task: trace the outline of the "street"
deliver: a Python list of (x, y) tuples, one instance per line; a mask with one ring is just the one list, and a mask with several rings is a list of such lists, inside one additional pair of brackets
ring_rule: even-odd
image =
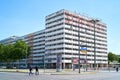
[(77, 74), (69, 75), (65, 74), (61, 75), (63, 74), (59, 75), (57, 75), (53, 74), (55, 75), (47, 74), (41, 74), (37, 76), (33, 74), (33, 75), (30, 76), (26, 73), (18, 73), (4, 72), (0, 72), (0, 77), (1, 79), (0, 80), (120, 80), (120, 72), (116, 72), (114, 71), (110, 72), (106, 71), (100, 71), (102, 72), (98, 72), (95, 74)]

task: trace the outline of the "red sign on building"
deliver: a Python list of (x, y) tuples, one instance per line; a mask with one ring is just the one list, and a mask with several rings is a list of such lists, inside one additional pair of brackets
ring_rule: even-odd
[(73, 60), (73, 64), (78, 64), (78, 58), (74, 58)]

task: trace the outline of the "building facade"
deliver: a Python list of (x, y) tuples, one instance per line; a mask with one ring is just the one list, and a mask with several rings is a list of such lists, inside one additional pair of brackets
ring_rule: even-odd
[[(56, 63), (57, 59), (56, 59), (58, 54), (60, 54), (62, 57), (62, 68), (71, 68), (74, 59), (78, 58), (78, 52), (82, 46), (86, 47), (87, 49), (87, 53), (80, 53), (80, 63), (83, 64), (86, 62), (91, 66), (94, 66), (95, 58), (96, 60), (96, 64), (98, 67), (102, 66), (106, 66), (108, 62), (107, 53), (107, 29), (106, 24), (105, 24), (101, 22), (96, 23), (95, 27), (94, 24), (94, 23), (90, 21), (92, 18), (87, 17), (79, 15), (79, 14), (71, 12), (67, 10), (61, 10), (57, 12), (46, 16), (46, 36), (45, 45), (45, 49), (47, 52), (45, 53), (47, 57), (48, 61), (45, 62), (51, 65), (51, 67), (52, 67), (56, 65)], [(80, 47), (78, 43), (78, 41), (80, 37)], [(94, 51), (95, 52), (97, 53), (95, 55)], [(79, 36), (77, 35), (80, 34)], [(47, 55), (48, 53), (48, 57)], [(81, 31), (78, 31), (79, 30)], [(94, 49), (95, 47), (95, 50)]]
[(23, 39), (31, 48), (31, 52), (32, 54), (28, 57), (27, 61), (27, 65), (31, 65), (36, 66), (36, 65), (40, 67), (43, 67), (44, 63), (44, 59), (45, 47), (45, 30), (42, 30), (35, 32), (21, 37), (21, 39)]
[(21, 40), (25, 41), (27, 45), (31, 47), (31, 53), (27, 59), (22, 59), (19, 61), (14, 62), (14, 66), (19, 66), (19, 68), (25, 68), (27, 64), (28, 65), (36, 66), (36, 65), (40, 67), (43, 67), (44, 63), (44, 59), (45, 47), (45, 30), (42, 30), (32, 33), (19, 37), (13, 36), (6, 39), (0, 41), (0, 43), (5, 44), (6, 45), (11, 43), (12, 44), (16, 42), (17, 40)]
[[(90, 67), (94, 67), (95, 65), (98, 67), (103, 67), (107, 66), (108, 62), (107, 45), (107, 28), (106, 24), (100, 21), (98, 22), (94, 22), (92, 21), (93, 19), (67, 10), (62, 10), (58, 11), (47, 16), (46, 15), (45, 22), (46, 28), (43, 30), (26, 35), (21, 37), (32, 49), (31, 48), (31, 53), (32, 53), (27, 61), (27, 63), (34, 65), (38, 65), (41, 66), (45, 65), (46, 68), (56, 68), (59, 64), (60, 68), (66, 69), (64, 68), (73, 68), (73, 66), (78, 66), (78, 61), (79, 55), (80, 53), (80, 63), (81, 65), (85, 65), (85, 64)], [(85, 53), (84, 51), (83, 53), (82, 49), (84, 46), (86, 49)], [(4, 41), (2, 40), (0, 43), (1, 43)], [(79, 54), (79, 50), (81, 51)]]

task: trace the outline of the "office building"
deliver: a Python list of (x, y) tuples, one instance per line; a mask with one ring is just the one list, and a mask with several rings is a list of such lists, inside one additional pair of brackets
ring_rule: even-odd
[[(32, 47), (31, 52), (32, 52), (31, 56), (28, 61), (29, 64), (43, 66), (44, 64), (46, 68), (57, 68), (55, 67), (59, 66), (64, 69), (67, 68), (73, 68), (73, 66), (78, 66), (79, 49), (81, 51), (80, 54), (80, 63), (81, 65), (85, 65), (85, 64), (89, 67), (94, 67), (96, 64), (96, 67), (106, 67), (108, 63), (107, 44), (107, 28), (106, 24), (96, 19), (90, 18), (91, 17), (81, 15), (77, 13), (62, 9), (62, 10), (56, 12), (49, 15), (45, 17), (45, 26), (46, 24), (45, 30), (43, 30), (30, 34), (20, 37), (22, 39), (29, 45)], [(87, 50), (83, 52), (81, 49), (84, 47)], [(1, 40), (0, 43), (1, 43), (5, 40)], [(79, 44), (80, 41), (80, 46)]]

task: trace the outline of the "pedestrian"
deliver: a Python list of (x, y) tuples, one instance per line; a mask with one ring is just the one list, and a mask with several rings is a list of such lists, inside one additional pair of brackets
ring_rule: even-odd
[(34, 73), (32, 73), (32, 68), (33, 67), (29, 66), (29, 76)]
[(35, 66), (35, 75), (39, 75), (39, 71), (37, 66)]
[(75, 71), (75, 65), (73, 65), (73, 71)]
[(118, 66), (116, 69), (117, 73), (119, 69), (118, 70)]

